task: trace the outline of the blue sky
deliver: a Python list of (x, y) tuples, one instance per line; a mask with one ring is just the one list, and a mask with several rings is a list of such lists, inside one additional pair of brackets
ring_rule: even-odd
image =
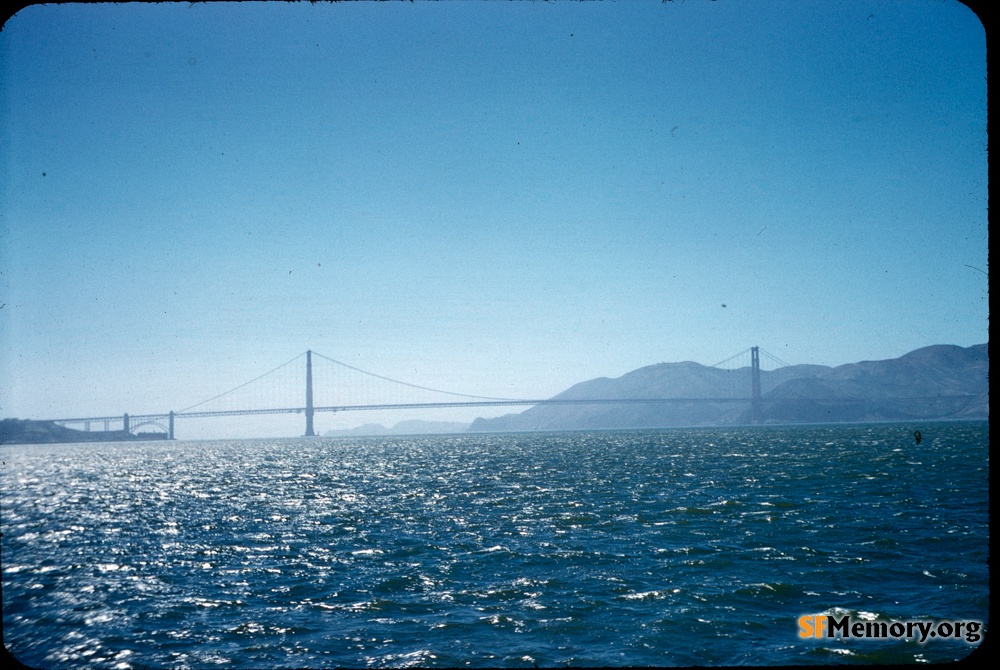
[[(175, 410), (248, 380), (310, 348), (365, 369), (427, 386), (490, 396), (546, 397), (584, 379), (621, 374), (662, 360), (714, 363), (755, 343), (789, 362), (835, 364), (897, 356), (930, 343), (972, 345), (988, 339), (985, 34), (976, 16), (958, 2), (688, 2), (669, 3), (252, 3), (30, 6), (11, 18), (0, 33), (0, 304), (0, 416), (34, 417)], [(317, 428), (365, 423), (374, 417), (340, 415)]]

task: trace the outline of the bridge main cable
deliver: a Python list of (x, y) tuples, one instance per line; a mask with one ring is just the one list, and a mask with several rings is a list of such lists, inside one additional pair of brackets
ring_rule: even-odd
[(522, 403), (526, 402), (521, 399), (503, 398), (475, 395), (446, 391), (418, 385), (402, 381), (367, 371), (336, 360), (326, 356), (316, 351), (311, 352), (317, 356), (333, 363), (363, 374), (386, 381), (417, 389), (459, 397), (471, 398), (471, 399)]
[(178, 411), (176, 414), (181, 414), (186, 413), (190, 410), (222, 397), (228, 394), (240, 389), (261, 379), (292, 363), (306, 355), (305, 351), (290, 360), (257, 377), (224, 392), (210, 398)]

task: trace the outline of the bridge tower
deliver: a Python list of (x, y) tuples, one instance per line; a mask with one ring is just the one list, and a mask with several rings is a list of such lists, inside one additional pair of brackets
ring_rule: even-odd
[(752, 387), (751, 409), (752, 421), (755, 424), (760, 423), (761, 417), (761, 393), (760, 372), (759, 347), (753, 346), (751, 349), (751, 365)]
[(308, 350), (306, 360), (306, 405), (305, 409), (306, 423), (305, 436), (315, 436), (313, 421), (314, 410), (313, 403), (312, 375), (311, 350)]

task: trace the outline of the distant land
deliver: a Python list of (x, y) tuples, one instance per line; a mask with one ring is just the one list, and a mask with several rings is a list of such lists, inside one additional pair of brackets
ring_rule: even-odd
[[(797, 365), (761, 372), (762, 403), (760, 421), (765, 424), (864, 422), (946, 419), (989, 419), (988, 369), (988, 343), (964, 348), (952, 345), (936, 345), (918, 349), (893, 360), (867, 361), (833, 367), (818, 365)], [(469, 428), (470, 432), (533, 431), (735, 425), (752, 423), (750, 406), (728, 403), (694, 403), (688, 404), (570, 405), (537, 405), (521, 413), (489, 419), (477, 418)], [(615, 379), (599, 378), (582, 382), (557, 395), (553, 399), (698, 398), (732, 397), (734, 387), (750, 397), (751, 369), (726, 370), (688, 362), (659, 364), (640, 368)]]
[(390, 429), (380, 424), (370, 423), (352, 429), (330, 430), (323, 433), (323, 437), (354, 436), (407, 435), (462, 433), (469, 429), (470, 423), (434, 421), (408, 420), (397, 423)]
[(147, 433), (131, 434), (124, 431), (82, 431), (69, 428), (47, 421), (23, 420), (12, 418), (0, 420), (0, 444), (31, 444), (89, 442), (100, 442), (163, 439), (167, 437), (165, 433)]
[[(761, 395), (760, 424), (849, 423), (889, 421), (966, 420), (989, 419), (988, 342), (965, 348), (952, 345), (935, 345), (918, 349), (895, 359), (859, 362), (835, 367), (805, 364), (761, 372)], [(410, 435), (473, 432), (537, 431), (737, 425), (753, 423), (749, 403), (697, 403), (685, 404), (612, 404), (538, 405), (520, 413), (466, 423), (412, 420), (399, 422), (390, 428), (370, 423), (353, 429), (327, 431), (324, 436)], [(597, 378), (574, 385), (552, 399), (722, 398), (737, 395), (750, 398), (751, 369), (726, 370), (690, 362), (656, 364), (640, 368), (617, 378)], [(163, 433), (131, 435), (121, 431), (79, 431), (43, 421), (0, 419), (0, 444), (164, 439)]]

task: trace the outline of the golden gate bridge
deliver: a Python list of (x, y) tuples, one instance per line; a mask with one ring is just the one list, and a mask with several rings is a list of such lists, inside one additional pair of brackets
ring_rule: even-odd
[[(731, 375), (734, 383), (731, 394), (710, 397), (540, 398), (504, 398), (453, 392), (411, 383), (367, 371), (310, 350), (247, 382), (178, 411), (48, 419), (53, 423), (67, 427), (78, 427), (90, 432), (96, 424), (105, 432), (114, 431), (136, 433), (142, 428), (157, 428), (169, 439), (174, 439), (176, 421), (202, 418), (291, 414), (304, 414), (306, 436), (315, 436), (314, 414), (359, 411), (554, 405), (661, 404), (736, 403), (749, 405), (754, 424), (759, 419), (762, 400), (760, 356), (783, 368), (789, 364), (754, 346), (709, 367), (745, 374)], [(303, 357), (305, 361), (304, 381), (301, 369), (293, 373), (297, 379), (301, 401), (291, 405), (276, 398), (274, 390), (283, 384), (266, 385), (266, 381), (282, 373), (287, 373)], [(354, 376), (335, 375), (342, 383), (317, 386), (314, 382), (314, 363), (323, 362), (343, 372), (348, 371)], [(221, 401), (239, 397), (240, 392), (255, 386), (259, 389), (263, 385), (270, 393), (258, 394), (256, 402), (231, 402), (229, 407), (220, 406)], [(395, 399), (385, 397), (386, 386), (431, 395), (433, 399)], [(331, 397), (354, 398), (348, 402), (331, 402)], [(749, 380), (749, 387), (735, 388), (735, 384), (744, 385)]]

